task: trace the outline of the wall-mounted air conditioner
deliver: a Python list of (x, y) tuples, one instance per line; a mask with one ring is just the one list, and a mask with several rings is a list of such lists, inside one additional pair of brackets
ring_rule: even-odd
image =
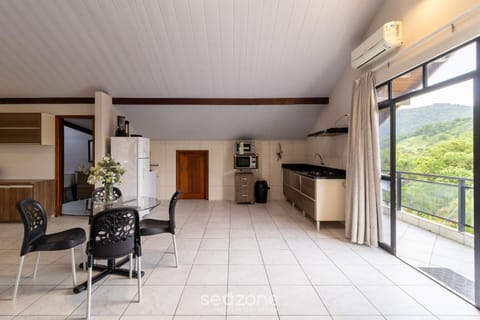
[(353, 68), (360, 68), (372, 62), (377, 58), (389, 51), (400, 46), (402, 42), (402, 21), (391, 21), (386, 23), (379, 29), (369, 37), (355, 49), (351, 52), (351, 63)]

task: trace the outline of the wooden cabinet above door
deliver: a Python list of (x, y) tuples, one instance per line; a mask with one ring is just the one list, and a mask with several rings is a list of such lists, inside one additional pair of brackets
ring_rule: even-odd
[(0, 113), (0, 143), (32, 143), (46, 145), (55, 145), (55, 116), (47, 113)]

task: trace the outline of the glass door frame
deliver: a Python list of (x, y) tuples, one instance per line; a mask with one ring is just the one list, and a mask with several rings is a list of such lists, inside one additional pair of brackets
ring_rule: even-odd
[[(390, 120), (390, 138), (389, 136), (390, 144), (390, 169), (389, 176), (381, 175), (381, 180), (390, 182), (389, 188), (390, 192), (390, 244), (379, 241), (379, 246), (383, 249), (396, 256), (396, 205), (397, 201), (396, 184), (396, 135), (395, 133), (396, 129), (395, 102), (394, 104), (391, 100), (387, 100), (386, 103), (379, 103), (378, 107), (379, 111), (388, 108)], [(388, 88), (388, 94), (390, 98), (392, 95), (391, 82), (387, 82)]]
[[(383, 249), (396, 257), (397, 233), (396, 227), (397, 205), (396, 146), (396, 104), (403, 100), (456, 84), (469, 79), (473, 80), (473, 157), (474, 175), (473, 173), (474, 186), (480, 186), (480, 41), (480, 37), (458, 46), (415, 67), (396, 77), (377, 85), (377, 88), (388, 84), (388, 99), (378, 103), (378, 111), (389, 108), (390, 118), (390, 212), (391, 216), (390, 229), (390, 244), (379, 241), (378, 245)], [(452, 78), (427, 87), (427, 64), (440, 57), (472, 43), (476, 43), (476, 70)], [(480, 310), (480, 187), (474, 191), (474, 207), (473, 211), (474, 225), (474, 291), (475, 289), (474, 301), (468, 301)], [(392, 81), (404, 74), (421, 66), (423, 70), (423, 84), (422, 88), (393, 98), (392, 93)], [(382, 180), (388, 180), (388, 177), (382, 176)]]
[[(474, 160), (473, 158), (474, 166), (474, 187), (476, 186), (480, 187), (480, 38), (476, 38), (476, 74), (473, 79), (473, 84), (474, 88), (473, 93), (473, 148)], [(474, 190), (474, 269), (475, 306), (480, 309), (480, 189)]]

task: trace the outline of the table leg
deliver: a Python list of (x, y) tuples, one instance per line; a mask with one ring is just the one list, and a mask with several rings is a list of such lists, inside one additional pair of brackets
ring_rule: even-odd
[[(125, 258), (120, 260), (114, 263), (114, 259), (108, 260), (107, 265), (95, 265), (91, 268), (96, 271), (100, 271), (102, 272), (92, 277), (92, 285), (102, 279), (109, 274), (116, 274), (125, 276), (129, 277), (129, 269), (118, 268), (129, 261), (129, 257)], [(79, 293), (87, 289), (87, 280), (73, 288), (73, 293)], [(138, 273), (134, 270), (131, 275), (136, 278)], [(142, 270), (141, 276), (144, 277), (144, 273)]]

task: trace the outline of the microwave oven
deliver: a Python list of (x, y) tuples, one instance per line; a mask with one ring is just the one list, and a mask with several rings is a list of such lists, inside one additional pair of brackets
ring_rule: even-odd
[(253, 154), (245, 154), (241, 155), (239, 154), (235, 154), (234, 157), (234, 168), (237, 169), (257, 169), (257, 155)]

